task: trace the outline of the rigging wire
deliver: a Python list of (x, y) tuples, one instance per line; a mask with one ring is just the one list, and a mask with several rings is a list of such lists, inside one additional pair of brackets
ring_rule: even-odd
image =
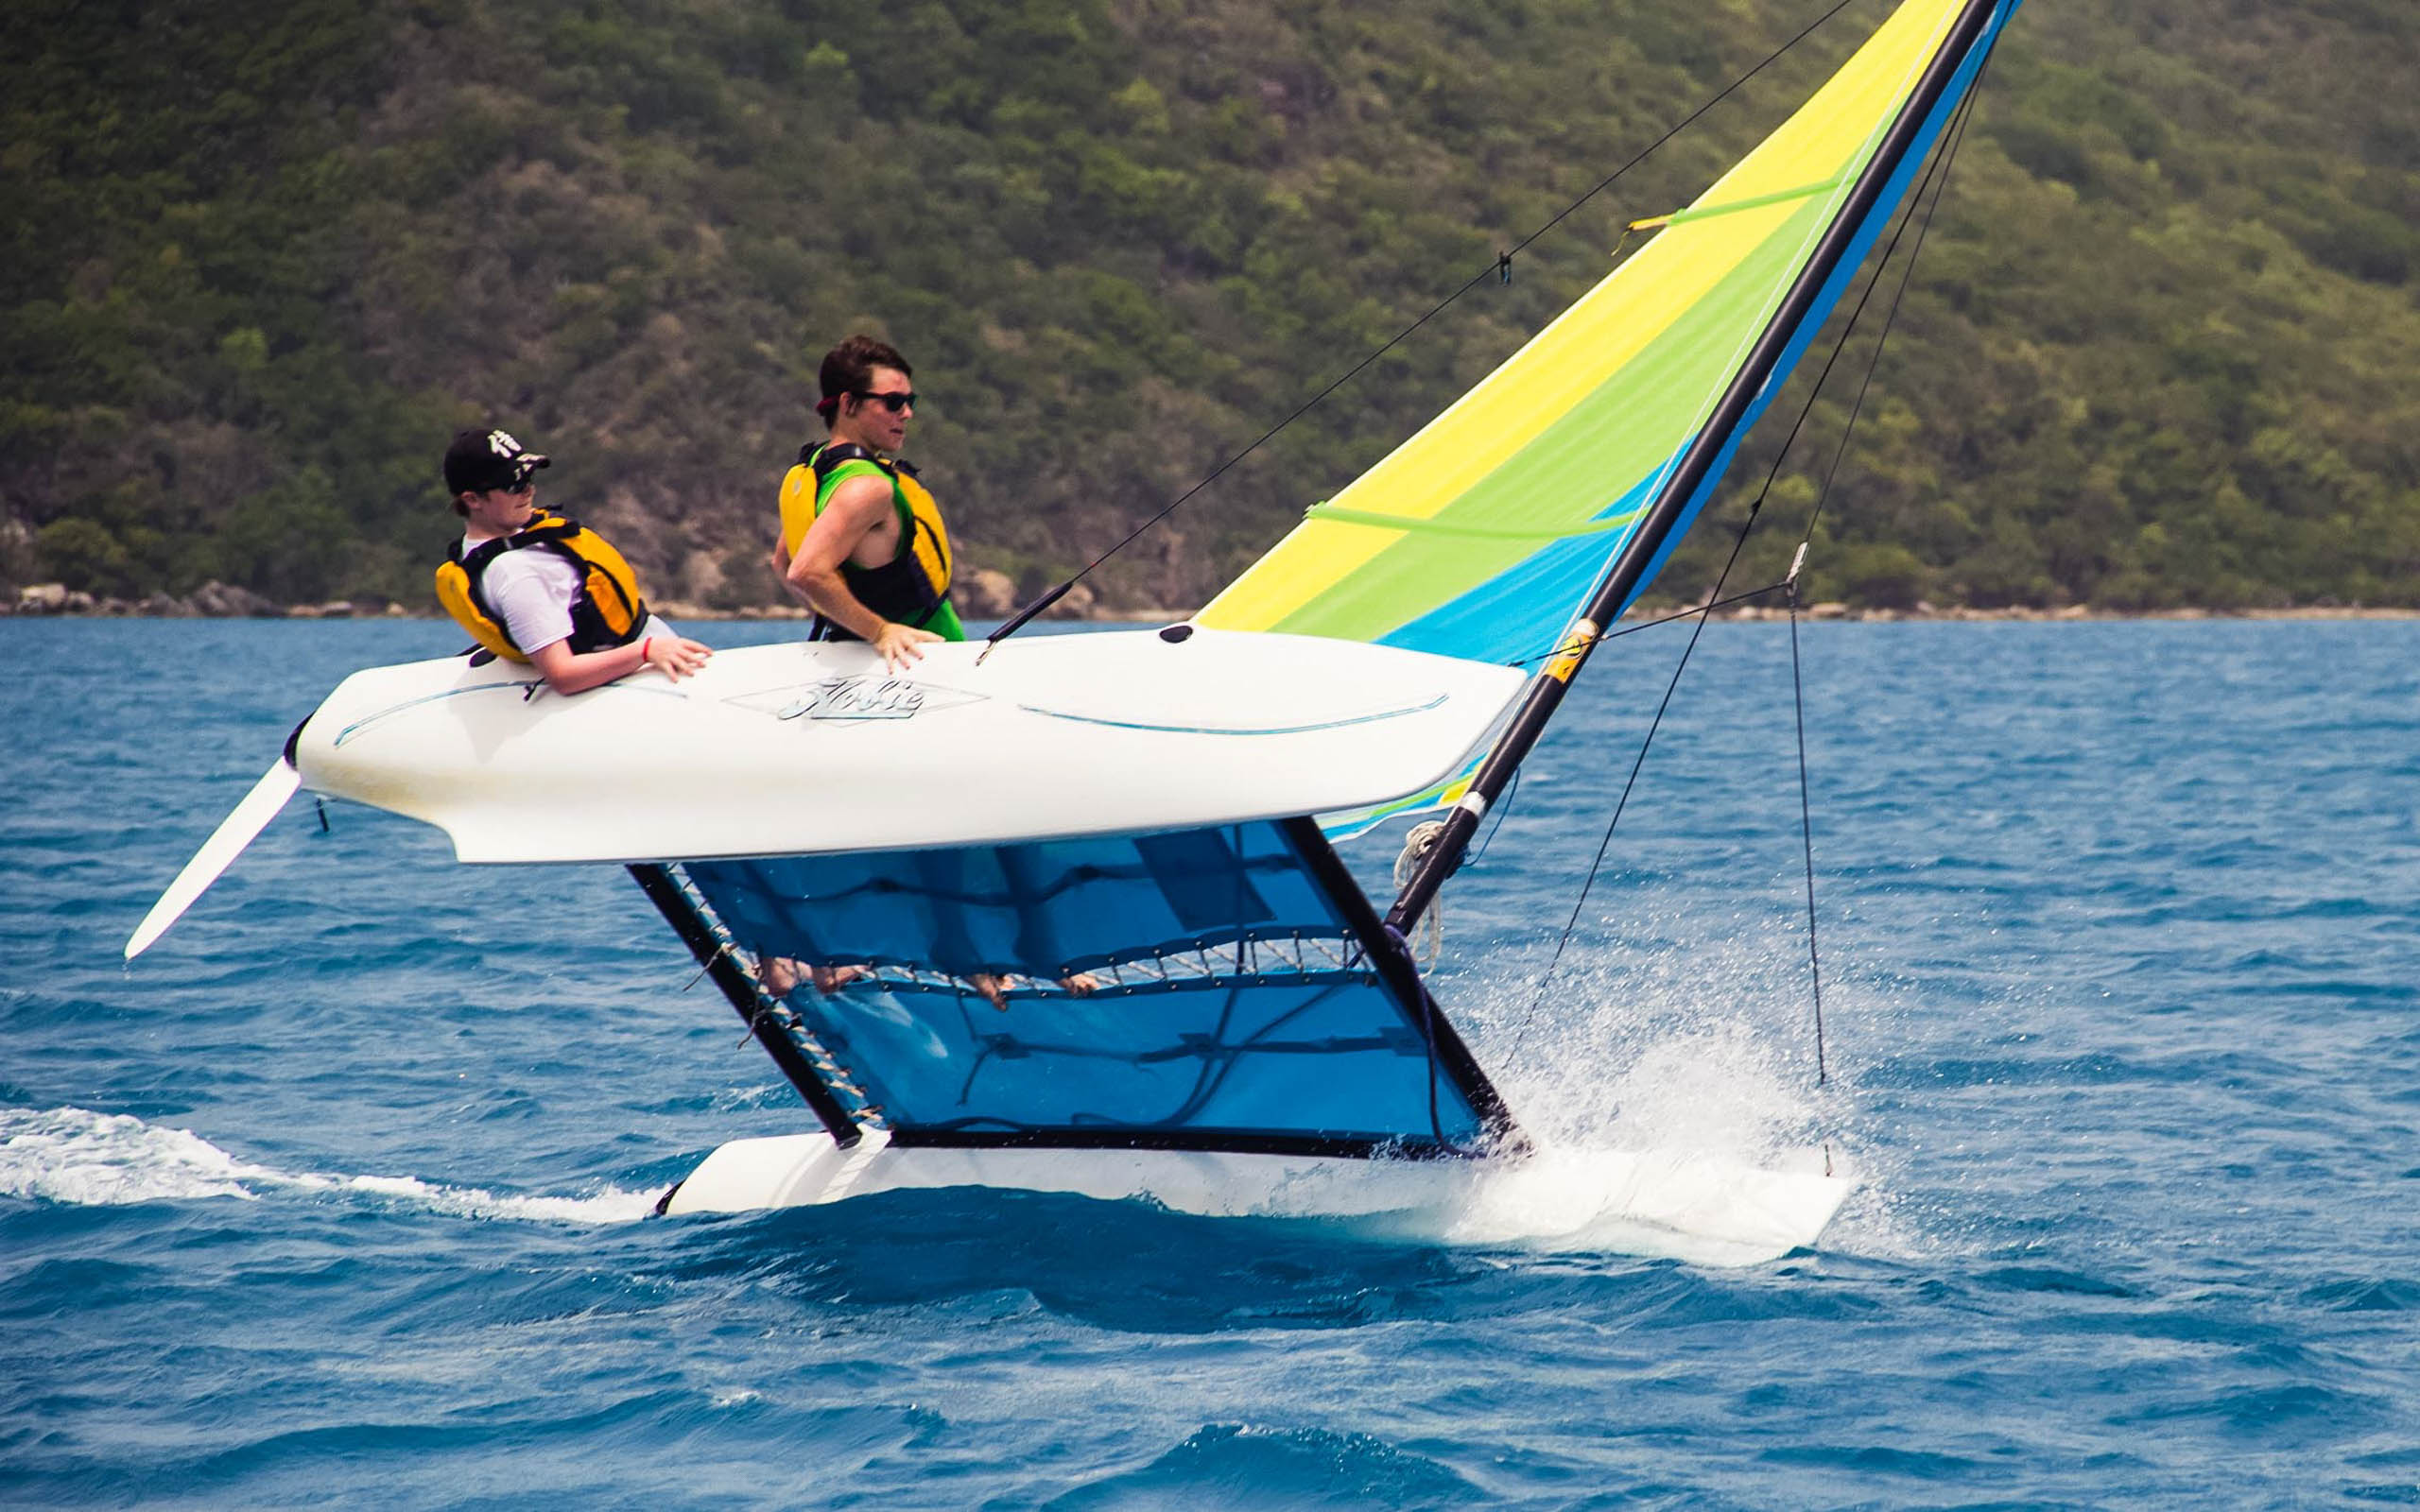
[[(1810, 542), (1856, 426), (1895, 323), (1896, 317), (1926, 242), (1934, 215), (1946, 189), (1953, 163), (1962, 145), (1968, 119), (1997, 52), (1987, 53), (1947, 134), (1947, 146), (1937, 163), (1941, 179), (1926, 214), (1888, 310), (1874, 352), (1810, 514), (1801, 546)], [(1920, 185), (1911, 202), (1923, 198), (1926, 185)], [(1870, 282), (1865, 297), (1870, 298), (1874, 287)], [(1895, 233), (1892, 245), (1894, 250), (1898, 238)], [(1907, 229), (1903, 219), (1900, 233)], [(1927, 181), (1933, 177), (1928, 169)]]
[(1828, 1073), (1822, 1003), (1822, 981), (1817, 938), (1817, 915), (1811, 844), (1811, 806), (1806, 748), (1804, 683), (1800, 649), (1797, 581), (1794, 576), (1790, 582), (1789, 597), (1790, 643), (1798, 771), (1802, 818), (1802, 845), (1805, 868), (1813, 1030), (1818, 1089), (1828, 1086)]
[[(1803, 561), (1854, 432), (1942, 198), (1945, 196), (1949, 178), (1992, 58), (1988, 54), (1953, 122), (1939, 163), (1940, 175), (1876, 343), (1876, 347), (1809, 517), (1795, 560)], [(1802, 820), (1802, 847), (1806, 885), (1810, 992), (1818, 1089), (1829, 1085), (1812, 851), (1810, 787), (1806, 757), (1804, 686), (1800, 648), (1798, 576), (1795, 564), (1788, 581), (1794, 713)], [(1915, 198), (1924, 198), (1921, 185)]]
[(1093, 571), (1165, 520), (1184, 504), (1470, 292), (1491, 279), (1509, 284), (1513, 258), (1578, 211), (1856, 1), (1838, 0), (1824, 14), (1703, 103), (1621, 165), (1508, 249), (1393, 336), (1369, 353), (1240, 450), (1231, 455), (1181, 494), (1065, 579), (1021, 609), (990, 635), (977, 664), (999, 644), (1060, 600)]
[[(1710, 609), (1699, 612), (1690, 637), (1674, 670), (1640, 746), (1588, 872), (1546, 970), (1541, 974), (1529, 1007), (1524, 1012), (1507, 1057), (1508, 1060), (1516, 1055), (1576, 928), (1578, 919), (1602, 866), (1617, 825), (1643, 767), (1644, 762), (1700, 637), (1711, 617)], [(1720, 575), (1726, 577), (1738, 558), (1755, 520), (1753, 507), (1749, 519), (1744, 522)]]
[[(1577, 927), (1578, 919), (1602, 867), (1612, 840), (1672, 698), (1714, 609), (1723, 604), (1722, 590), (1742, 551), (1790, 450), (1808, 419), (1824, 384), (1845, 350), (1910, 223), (1917, 222), (1922, 208), (1922, 226), (1894, 291), (1883, 329), (1859, 390), (1860, 406), (1879, 363), (1883, 346), (1909, 284), (1916, 260), (1947, 181), (1946, 168), (1962, 141), (1965, 123), (1981, 80), (1979, 71), (1975, 85), (1959, 106), (1939, 150), (1919, 183), (1839, 337), (1755, 497), (1752, 501), (1729, 555), (1705, 603), (1651, 624), (1670, 623), (1673, 618), (1691, 617), (1697, 620), (1644, 737), (1575, 903), (1514, 1034), (1507, 1057), (1517, 1054)], [(1802, 711), (1801, 719), (1801, 767), (1803, 833), (1809, 884), (1810, 951), (1812, 947), (1812, 897), (1811, 820), (1806, 789)], [(1787, 590), (1791, 603), (1794, 684), (1797, 673), (1795, 604), (1798, 568), (1795, 562), (1789, 576), (1778, 586)], [(1837, 450), (1815, 508), (1818, 513), (1846, 448), (1845, 431), (1841, 448)], [(1824, 1084), (1825, 1071), (1821, 1051), (1820, 977), (1818, 973), (1817, 1021), (1819, 1086)], [(1801, 562), (1815, 522), (1810, 515), (1807, 538), (1800, 543)], [(1768, 588), (1738, 595), (1743, 598), (1759, 596), (1773, 590)], [(1626, 630), (1599, 634), (1598, 640), (1608, 639)], [(1646, 623), (1628, 629), (1651, 627)]]
[[(1517, 668), (1542, 663), (1577, 649), (1592, 647), (1602, 643), (1783, 592), (1789, 586), (1786, 579), (1706, 602), (1694, 604), (1653, 619), (1627, 623), (1593, 636), (1559, 642), (1553, 649), (1510, 660), (1506, 664)], [(1517, 768), (1512, 782), (1518, 783)]]

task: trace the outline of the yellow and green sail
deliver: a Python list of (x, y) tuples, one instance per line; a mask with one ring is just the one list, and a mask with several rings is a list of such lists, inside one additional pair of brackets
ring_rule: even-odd
[[(1667, 217), (1655, 238), (1470, 392), (1300, 524), (1196, 617), (1202, 626), (1362, 640), (1482, 661), (1528, 662), (1550, 653), (1566, 622), (1623, 548), (1778, 312), (1970, 0), (1908, 0), (1807, 104), (1688, 207)], [(1798, 359), (1960, 101), (2016, 0), (2003, 0), (1945, 93), (1931, 108), (1915, 150), (1905, 153), (1748, 416), (1722, 443), (1727, 454)], [(1719, 481), (1720, 466), (1705, 475), (1682, 527)]]

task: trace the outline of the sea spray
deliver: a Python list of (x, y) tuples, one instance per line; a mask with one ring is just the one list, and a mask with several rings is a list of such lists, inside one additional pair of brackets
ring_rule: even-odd
[[(1786, 931), (1765, 930), (1685, 953), (1659, 937), (1651, 949), (1627, 940), (1572, 948), (1541, 992), (1542, 954), (1464, 978), (1477, 1040), (1533, 1151), (1530, 1159), (1489, 1172), (1441, 1234), (1449, 1241), (1557, 1249), (1609, 1249), (1718, 1264), (1754, 1263), (1789, 1249), (1811, 1213), (1835, 1209), (1863, 1176), (1844, 1136), (1852, 1111), (1840, 1086), (1819, 1090), (1805, 1025), (1803, 969), (1792, 966)], [(1638, 930), (1660, 935), (1655, 919), (1638, 919)]]
[(1685, 953), (1613, 943), (1573, 949), (1542, 992), (1532, 973), (1473, 982), (1473, 1010), (1481, 1049), (1523, 1129), (1539, 1144), (1558, 1147), (1684, 1150), (1725, 1155), (1751, 1163), (1823, 1143), (1843, 1113), (1839, 1089), (1819, 1092), (1806, 1022), (1803, 978), (1780, 954), (1783, 938), (1736, 938)]

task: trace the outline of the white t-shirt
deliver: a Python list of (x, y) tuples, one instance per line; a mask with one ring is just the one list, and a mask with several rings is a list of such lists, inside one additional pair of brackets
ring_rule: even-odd
[[(526, 657), (567, 638), (572, 634), (571, 610), (579, 593), (581, 574), (576, 566), (546, 548), (501, 552), (486, 568), (481, 586), (488, 604)], [(464, 552), (481, 543), (465, 537)]]
[[(579, 567), (548, 549), (530, 548), (501, 553), (488, 565), (481, 583), (485, 598), (515, 645), (527, 656), (568, 638), (572, 634), (571, 610), (579, 593), (582, 575)], [(641, 635), (678, 633), (668, 623), (650, 613), (641, 627)], [(466, 536), (461, 546), (465, 554), (482, 542)]]

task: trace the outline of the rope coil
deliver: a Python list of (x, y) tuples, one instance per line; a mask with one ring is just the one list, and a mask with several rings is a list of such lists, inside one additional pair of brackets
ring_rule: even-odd
[[(1392, 884), (1399, 890), (1408, 884), (1445, 832), (1447, 823), (1442, 819), (1427, 819), (1413, 826), (1406, 834), (1404, 847), (1393, 864)], [(1426, 968), (1434, 964), (1442, 953), (1442, 905), (1432, 903), (1406, 942), (1417, 965)]]

